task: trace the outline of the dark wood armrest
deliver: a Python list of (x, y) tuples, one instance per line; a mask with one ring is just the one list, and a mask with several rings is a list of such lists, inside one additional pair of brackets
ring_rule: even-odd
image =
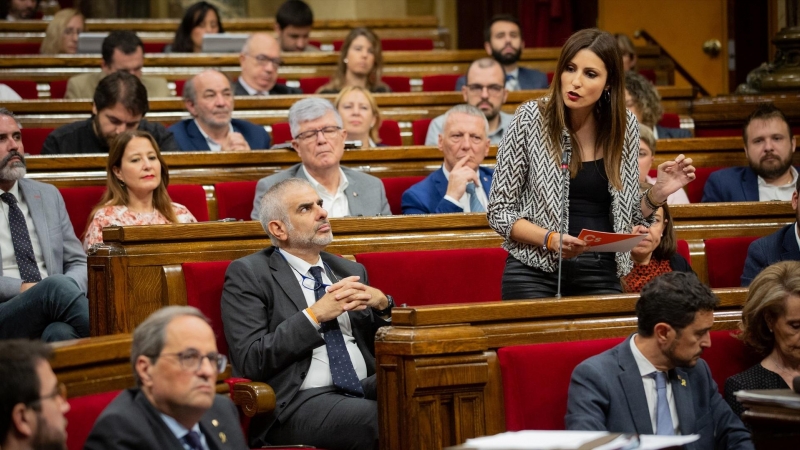
[(247, 417), (252, 417), (256, 415), (273, 411), (276, 404), (276, 399), (274, 391), (268, 384), (261, 382), (251, 382), (246, 382), (236, 383), (233, 388), (233, 400), (236, 405), (242, 408), (242, 410)]

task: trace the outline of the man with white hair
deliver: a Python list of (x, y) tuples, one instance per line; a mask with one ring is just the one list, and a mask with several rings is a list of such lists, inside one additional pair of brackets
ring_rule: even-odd
[(272, 35), (265, 33), (252, 33), (244, 44), (239, 58), (241, 73), (234, 86), (234, 95), (249, 95), (256, 96), (298, 94), (303, 94), (302, 90), (277, 83), (278, 70), (282, 62), (281, 57), (280, 45)]
[(276, 174), (261, 179), (258, 183), (251, 217), (254, 221), (259, 219), (261, 199), (270, 187), (287, 178), (301, 178), (309, 181), (323, 201), (323, 207), (331, 217), (391, 215), (383, 184), (378, 178), (341, 166), (340, 161), (344, 152), (344, 145), (347, 135), (340, 115), (329, 101), (321, 98), (306, 98), (295, 103), (289, 110), (289, 121), (292, 137), (292, 146), (298, 154), (302, 162)]

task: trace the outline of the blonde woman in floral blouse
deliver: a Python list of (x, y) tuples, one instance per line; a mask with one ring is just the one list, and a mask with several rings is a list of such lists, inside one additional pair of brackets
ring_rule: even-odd
[(102, 229), (107, 226), (122, 225), (147, 225), (197, 222), (194, 216), (182, 205), (172, 202), (167, 191), (169, 178), (167, 166), (153, 137), (147, 131), (135, 130), (122, 133), (114, 141), (108, 157), (106, 190), (101, 200), (91, 213), (92, 220), (86, 231), (83, 245), (86, 250), (97, 244), (102, 243)]

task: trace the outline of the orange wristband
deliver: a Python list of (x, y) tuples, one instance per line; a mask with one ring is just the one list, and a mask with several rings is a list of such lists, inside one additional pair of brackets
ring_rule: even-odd
[(555, 250), (552, 250), (554, 247), (551, 246), (551, 241), (553, 237), (554, 237), (556, 233), (552, 233), (548, 238), (547, 245), (548, 249), (552, 249), (550, 250), (553, 251)]
[(313, 312), (310, 307), (308, 308), (306, 308), (306, 310), (309, 315), (315, 323), (319, 324), (319, 320), (318, 320)]

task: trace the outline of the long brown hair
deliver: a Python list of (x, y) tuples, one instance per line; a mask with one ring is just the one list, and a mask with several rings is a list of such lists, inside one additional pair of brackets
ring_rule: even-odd
[[(539, 105), (544, 110), (546, 134), (550, 141), (556, 163), (560, 162), (562, 154), (561, 141), (562, 130), (567, 129), (572, 143), (577, 147), (577, 140), (569, 120), (570, 110), (565, 106), (562, 90), (561, 76), (571, 61), (580, 50), (587, 49), (596, 54), (605, 64), (607, 71), (607, 86), (610, 96), (610, 101), (603, 100), (607, 94), (603, 93), (593, 109), (593, 113), (597, 124), (597, 145), (603, 149), (604, 165), (610, 183), (617, 190), (622, 190), (621, 165), (627, 118), (624, 96), (624, 81), (622, 73), (622, 58), (615, 38), (607, 32), (595, 28), (581, 30), (573, 34), (563, 46), (547, 98), (540, 101)], [(582, 167), (581, 151), (573, 151), (570, 163), (570, 175), (574, 178)]]
[(347, 57), (348, 51), (354, 40), (360, 36), (364, 36), (369, 41), (372, 46), (374, 57), (374, 62), (373, 67), (367, 76), (366, 88), (371, 92), (377, 87), (387, 88), (388, 86), (381, 81), (381, 74), (383, 63), (381, 42), (377, 35), (368, 28), (359, 27), (353, 29), (346, 37), (341, 48), (336, 70), (330, 82), (321, 87), (319, 91), (330, 90), (340, 90), (345, 86), (346, 78), (347, 66), (344, 61)]
[(106, 189), (99, 203), (93, 209), (89, 216), (89, 226), (97, 211), (107, 206), (127, 206), (129, 202), (129, 195), (127, 189), (115, 175), (112, 169), (121, 167), (123, 157), (128, 144), (135, 138), (148, 139), (155, 151), (161, 167), (161, 183), (155, 190), (153, 194), (154, 207), (171, 223), (177, 223), (178, 219), (174, 211), (167, 189), (169, 181), (168, 166), (161, 154), (158, 144), (149, 132), (141, 130), (131, 130), (119, 134), (112, 143), (107, 160), (107, 172)]

